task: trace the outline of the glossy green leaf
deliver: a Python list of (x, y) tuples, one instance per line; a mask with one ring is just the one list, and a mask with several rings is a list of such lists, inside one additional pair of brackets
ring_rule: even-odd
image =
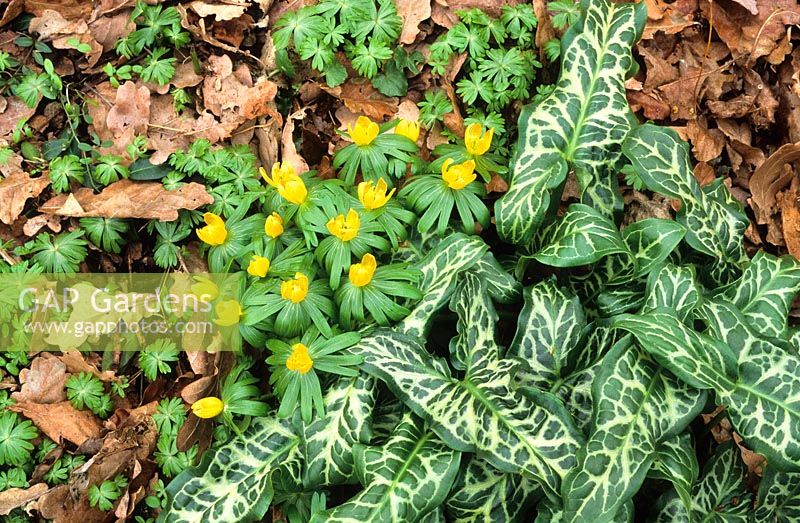
[(666, 438), (657, 445), (652, 466), (648, 473), (648, 477), (671, 482), (684, 506), (688, 508), (691, 506), (691, 490), (698, 478), (699, 472), (699, 467), (690, 431), (685, 431), (676, 435)]
[[(617, 163), (621, 156), (621, 144), (635, 120), (627, 104), (624, 85), (626, 75), (634, 66), (630, 50), (640, 36), (646, 20), (646, 10), (643, 5), (613, 3), (608, 0), (583, 0), (581, 4), (582, 16), (564, 37), (561, 75), (554, 91), (544, 101), (524, 107), (519, 119), (519, 138), (508, 192), (496, 203), (495, 212), (498, 232), (503, 239), (513, 244), (526, 244), (530, 242), (551, 205), (551, 193), (563, 183), (569, 169), (574, 170), (582, 188), (611, 186)], [(596, 205), (609, 214), (615, 206), (615, 200), (588, 190), (584, 195), (584, 202)]]
[(470, 271), (475, 274), (486, 283), (489, 294), (494, 301), (501, 303), (511, 303), (518, 300), (522, 291), (522, 284), (504, 269), (491, 252), (488, 252), (477, 261)]
[(635, 259), (637, 269), (633, 276), (638, 277), (646, 275), (668, 257), (681, 241), (686, 232), (685, 228), (675, 221), (652, 218), (636, 221), (621, 231), (622, 238)]
[(342, 377), (329, 388), (324, 398), (325, 408), (325, 416), (317, 419), (304, 428), (304, 434), (306, 468), (304, 484), (308, 487), (314, 487), (322, 485), (332, 485), (353, 482), (353, 446), (357, 443), (369, 443), (371, 436), (371, 421), (376, 395), (376, 381), (370, 376), (361, 374), (356, 377)]
[(359, 479), (365, 488), (353, 498), (324, 513), (315, 514), (311, 519), (312, 523), (376, 523), (380, 522), (395, 523), (414, 522), (439, 506), (444, 500), (456, 477), (462, 454), (445, 446), (433, 432), (425, 429), (422, 420), (412, 415), (406, 415), (385, 444), (381, 446), (371, 446), (356, 444), (354, 448)]
[(186, 470), (174, 479), (167, 487), (169, 503), (159, 518), (160, 522), (178, 523), (183, 522), (226, 523), (237, 521), (261, 519), (266, 513), (273, 496), (271, 473), (278, 468), (301, 459), (300, 438), (290, 427), (288, 423), (271, 418), (254, 418), (250, 427), (241, 438), (236, 438), (215, 450), (208, 450), (199, 466)]
[(755, 523), (792, 523), (800, 521), (800, 472), (783, 472), (774, 467), (767, 465), (764, 475), (761, 480), (758, 492), (758, 501), (754, 519)]
[(660, 267), (657, 271), (653, 271), (648, 278), (645, 301), (642, 311), (648, 312), (659, 308), (666, 307), (673, 309), (681, 320), (686, 320), (701, 300), (701, 292), (696, 281), (694, 266), (678, 266), (668, 263)]

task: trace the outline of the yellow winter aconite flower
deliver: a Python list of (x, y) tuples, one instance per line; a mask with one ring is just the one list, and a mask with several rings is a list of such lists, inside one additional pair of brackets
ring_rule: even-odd
[(395, 134), (401, 135), (406, 137), (413, 142), (416, 142), (419, 137), (420, 131), (420, 126), (418, 122), (401, 119), (397, 126), (396, 126), (394, 130)]
[(342, 214), (330, 219), (326, 225), (329, 232), (343, 241), (349, 241), (356, 237), (360, 227), (360, 218), (356, 210), (350, 209), (346, 217)]
[(292, 352), (286, 362), (286, 368), (291, 371), (299, 372), (301, 374), (305, 374), (311, 370), (313, 366), (313, 361), (309, 354), (308, 349), (303, 343), (297, 343), (292, 346)]
[(215, 323), (221, 326), (225, 327), (234, 325), (238, 323), (243, 313), (241, 306), (237, 300), (232, 299), (220, 302), (215, 307), (216, 316)]
[(442, 166), (442, 178), (451, 189), (458, 190), (462, 189), (474, 181), (477, 176), (474, 172), (475, 162), (471, 160), (458, 164), (453, 165), (453, 158), (447, 158)]
[(358, 184), (357, 191), (359, 200), (366, 209), (371, 211), (379, 208), (385, 205), (391, 198), (395, 191), (394, 187), (387, 193), (388, 185), (384, 179), (380, 178), (375, 185), (372, 181), (365, 181)]
[(303, 181), (296, 173), (293, 167), (285, 162), (277, 162), (273, 165), (270, 178), (262, 167), (260, 170), (261, 175), (268, 184), (276, 188), (281, 197), (292, 203), (299, 205), (305, 202), (307, 195), (307, 190)]
[(224, 409), (224, 402), (217, 397), (209, 396), (200, 399), (193, 403), (191, 407), (192, 411), (197, 417), (205, 419), (213, 418), (220, 414)]
[(492, 127), (485, 131), (484, 129), (479, 123), (473, 123), (467, 126), (464, 139), (467, 152), (471, 155), (478, 156), (485, 154), (491, 146), (494, 130)]
[(349, 271), (349, 279), (352, 284), (357, 287), (362, 287), (370, 283), (376, 270), (377, 264), (375, 257), (371, 254), (367, 253), (362, 258), (360, 263), (351, 264)]
[(248, 265), (247, 270), (248, 274), (261, 278), (265, 277), (269, 269), (270, 265), (270, 261), (266, 258), (258, 255), (253, 255)]
[(219, 215), (209, 212), (202, 215), (207, 226), (196, 229), (197, 237), (206, 244), (214, 246), (223, 244), (227, 237), (227, 230), (224, 221)]
[(360, 116), (356, 121), (355, 126), (351, 125), (348, 126), (348, 134), (355, 144), (359, 146), (363, 146), (371, 144), (379, 133), (379, 128), (378, 124), (372, 121), (367, 116)]
[(215, 300), (219, 295), (219, 287), (214, 282), (207, 278), (199, 276), (194, 276), (195, 283), (190, 286), (191, 292), (200, 300), (205, 303)]
[(302, 302), (308, 294), (309, 282), (308, 277), (303, 274), (298, 272), (293, 279), (282, 282), (280, 289), (281, 297), (286, 300), (296, 303)]
[(281, 235), (284, 232), (283, 221), (282, 217), (278, 213), (274, 212), (266, 218), (264, 229), (266, 235), (274, 239)]

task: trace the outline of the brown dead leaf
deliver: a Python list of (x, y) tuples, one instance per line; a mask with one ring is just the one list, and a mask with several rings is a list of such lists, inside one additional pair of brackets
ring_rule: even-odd
[(692, 143), (695, 159), (701, 162), (707, 162), (719, 157), (726, 143), (725, 136), (719, 129), (708, 129), (706, 118), (701, 117), (697, 119), (689, 121), (686, 128), (686, 133), (689, 140)]
[(480, 9), (490, 15), (491, 17), (496, 18), (500, 16), (501, 8), (504, 6), (511, 6), (516, 5), (522, 2), (522, 0), (448, 0), (445, 2), (441, 2), (445, 5), (453, 12), (457, 12), (474, 8)]
[(0, 115), (0, 138), (6, 138), (12, 135), (18, 123), (27, 121), (35, 112), (36, 108), (29, 107), (21, 100), (15, 96), (9, 96), (5, 98), (6, 102), (5, 110)]
[(24, 11), (38, 16), (42, 16), (46, 10), (56, 10), (64, 18), (69, 21), (87, 18), (92, 11), (93, 3), (82, 0), (24, 0)]
[(49, 488), (46, 483), (38, 483), (26, 489), (12, 488), (6, 490), (0, 493), (0, 515), (7, 515), (14, 509), (21, 507), (43, 495)]
[(198, 116), (189, 108), (179, 114), (175, 111), (172, 95), (158, 95), (151, 97), (150, 121), (148, 135), (148, 146), (155, 151), (150, 158), (150, 162), (154, 164), (161, 164), (176, 150), (185, 149), (194, 141), (201, 138), (207, 139), (213, 144), (228, 137), (240, 124), (236, 121), (224, 124), (215, 119), (213, 115), (207, 111)]
[(538, 24), (535, 39), (535, 43), (539, 52), (540, 59), (546, 56), (544, 47), (547, 42), (558, 37), (558, 32), (552, 24), (552, 20), (549, 12), (547, 0), (533, 0), (533, 5), (535, 14), (538, 20)]
[(213, 16), (217, 22), (235, 19), (243, 15), (246, 9), (250, 6), (250, 2), (239, 2), (228, 0), (224, 3), (218, 3), (199, 0), (195, 0), (187, 4), (187, 7), (191, 9), (201, 17), (206, 17)]
[(750, 179), (751, 202), (758, 224), (766, 224), (771, 222), (774, 214), (779, 210), (776, 198), (778, 192), (784, 189), (792, 180), (794, 173), (788, 164), (795, 161), (800, 160), (800, 143), (794, 144), (785, 144), (777, 150), (755, 171)]
[(113, 140), (120, 147), (124, 148), (138, 135), (146, 134), (150, 115), (150, 90), (144, 86), (138, 86), (133, 82), (127, 81), (117, 89), (114, 105), (109, 109), (106, 119), (106, 127), (110, 132)]
[(695, 166), (693, 172), (695, 178), (700, 185), (703, 186), (709, 185), (711, 183), (716, 179), (716, 172), (712, 166), (705, 162), (698, 162)]
[(61, 217), (52, 215), (40, 214), (26, 221), (23, 227), (23, 233), (27, 236), (32, 237), (39, 231), (46, 226), (53, 232), (57, 233), (61, 231)]
[(31, 363), (29, 368), (22, 369), (19, 374), (19, 378), (21, 385), (21, 390), (11, 394), (11, 398), (18, 402), (31, 402), (39, 404), (49, 404), (62, 402), (66, 400), (65, 383), (67, 377), (65, 365), (56, 357), (50, 354), (35, 358)]
[[(204, 185), (193, 182), (172, 191), (166, 190), (160, 182), (137, 182), (125, 179), (108, 185), (101, 193), (95, 194), (90, 188), (81, 188), (71, 195), (58, 195), (44, 204), (39, 210), (44, 213), (75, 217), (137, 218), (170, 221), (178, 220), (178, 209), (194, 209), (213, 202), (213, 198), (206, 190)], [(69, 208), (69, 196), (79, 204), (79, 208)]]
[(493, 174), (489, 182), (486, 186), (487, 193), (499, 193), (501, 194), (507, 192), (508, 188), (508, 184), (503, 178), (496, 174)]
[(265, 78), (260, 78), (254, 86), (249, 69), (244, 63), (234, 70), (231, 59), (228, 55), (216, 56), (211, 55), (208, 59), (208, 67), (211, 75), (206, 77), (203, 83), (202, 91), (205, 107), (214, 115), (222, 118), (223, 122), (235, 120), (239, 124), (251, 119), (267, 115), (274, 111), (269, 105), (274, 99), (277, 93), (277, 84)]
[(282, 133), (281, 144), (281, 162), (287, 162), (293, 166), (296, 173), (303, 173), (309, 171), (309, 166), (301, 155), (299, 155), (296, 149), (293, 136), (294, 128), (294, 120), (302, 121), (305, 116), (306, 109), (302, 109), (288, 116)]
[(50, 181), (48, 177), (42, 176), (35, 178), (31, 178), (26, 172), (18, 171), (0, 181), (0, 221), (10, 226), (19, 216), (24, 209), (25, 203), (28, 199), (38, 197), (41, 192), (49, 185)]
[(67, 20), (59, 11), (52, 9), (45, 9), (42, 14), (32, 19), (29, 28), (31, 32), (38, 33), (40, 41), (51, 42), (53, 47), (57, 49), (75, 49), (74, 41), (89, 45), (92, 50), (86, 55), (88, 67), (92, 67), (98, 62), (103, 51), (103, 47), (93, 37), (85, 20), (81, 19)]
[(643, 35), (644, 40), (652, 39), (657, 32), (662, 32), (668, 35), (676, 34), (697, 23), (694, 19), (694, 13), (697, 8), (697, 0), (680, 0), (674, 3), (661, 0), (646, 0), (648, 15), (648, 21), (645, 27)]
[(397, 10), (398, 14), (403, 20), (402, 28), (400, 38), (400, 43), (405, 44), (413, 44), (419, 32), (418, 26), (420, 22), (427, 20), (431, 15), (431, 0), (406, 0), (397, 3)]
[(125, 37), (135, 29), (135, 25), (130, 18), (130, 10), (125, 10), (114, 15), (101, 17), (95, 20), (88, 25), (91, 36), (103, 47), (103, 52), (107, 52), (113, 49), (117, 41)]
[(757, 15), (758, 13), (758, 8), (756, 0), (732, 0), (752, 13), (750, 14)]
[(40, 404), (32, 402), (19, 402), (9, 407), (9, 410), (20, 413), (31, 420), (44, 434), (58, 444), (64, 440), (80, 445), (90, 438), (97, 438), (101, 435), (102, 426), (97, 417), (89, 411), (77, 409), (68, 401), (49, 404)]
[(374, 120), (381, 122), (387, 117), (392, 117), (398, 110), (399, 102), (397, 98), (393, 97), (387, 97), (378, 92), (368, 80), (361, 80), (351, 79), (341, 86), (341, 91), (339, 96), (349, 110), (357, 114), (363, 114)]
[(781, 213), (784, 239), (788, 250), (796, 259), (800, 259), (800, 206), (798, 186), (797, 180), (794, 180), (789, 191), (783, 195), (781, 209)]

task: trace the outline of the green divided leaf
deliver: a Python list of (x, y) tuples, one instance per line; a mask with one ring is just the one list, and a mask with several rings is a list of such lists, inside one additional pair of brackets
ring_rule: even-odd
[(686, 229), (686, 241), (694, 249), (714, 258), (716, 266), (711, 275), (717, 283), (727, 283), (738, 272), (738, 268), (746, 259), (741, 239), (750, 222), (739, 204), (731, 200), (729, 191), (723, 186), (714, 185), (701, 189), (693, 176), (687, 143), (680, 139), (673, 130), (646, 123), (631, 131), (623, 146), (623, 151), (648, 189), (682, 201), (682, 206), (677, 219)]
[(225, 523), (244, 520), (257, 520), (263, 518), (272, 500), (273, 492), (271, 473), (279, 467), (285, 466), (300, 459), (300, 437), (293, 432), (288, 424), (272, 418), (255, 418), (251, 426), (241, 438), (236, 438), (216, 450), (206, 452), (200, 465), (185, 471), (175, 478), (167, 487), (169, 502), (158, 522), (180, 523), (185, 522)]
[(351, 500), (324, 513), (315, 514), (311, 519), (312, 523), (357, 523), (388, 522), (395, 523), (416, 521), (440, 505), (444, 500), (456, 477), (462, 454), (449, 448), (439, 441), (434, 433), (425, 429), (422, 420), (412, 415), (406, 415), (384, 445), (378, 447), (359, 444), (354, 447), (357, 466), (357, 475), (365, 488)]
[(376, 381), (372, 377), (361, 374), (354, 378), (342, 377), (329, 388), (325, 396), (325, 416), (315, 420), (305, 428), (305, 450), (306, 468), (304, 484), (308, 487), (349, 483), (353, 478), (353, 446), (357, 443), (369, 443), (371, 436), (371, 421), (376, 395)]
[[(503, 239), (513, 244), (526, 244), (530, 242), (551, 205), (551, 193), (563, 183), (569, 170), (573, 169), (582, 188), (612, 186), (621, 152), (621, 144), (635, 121), (625, 98), (624, 79), (634, 65), (631, 55), (631, 48), (641, 35), (647, 15), (643, 4), (616, 4), (607, 0), (582, 0), (582, 17), (564, 37), (561, 74), (555, 90), (540, 103), (526, 106), (520, 115), (518, 148), (508, 192), (496, 202), (495, 213), (498, 232)], [(609, 215), (617, 203), (603, 194), (599, 202), (593, 195), (603, 191), (587, 191), (584, 202), (600, 207)]]

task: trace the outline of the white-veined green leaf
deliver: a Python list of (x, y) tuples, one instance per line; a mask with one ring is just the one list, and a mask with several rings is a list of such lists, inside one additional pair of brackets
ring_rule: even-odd
[(758, 342), (748, 339), (743, 345), (746, 349), (745, 356), (737, 362), (737, 355), (728, 345), (707, 335), (698, 333), (682, 324), (671, 312), (660, 309), (655, 312), (633, 316), (623, 315), (615, 321), (614, 325), (632, 333), (643, 347), (663, 365), (687, 383), (698, 388), (712, 388), (716, 391), (719, 403), (726, 406), (733, 426), (751, 448), (765, 456), (771, 464), (787, 470), (800, 470), (800, 358), (781, 347), (758, 337), (745, 325), (741, 331)]
[(631, 255), (616, 226), (610, 219), (591, 207), (581, 204), (572, 204), (568, 209), (564, 216), (542, 235), (548, 239), (548, 243), (535, 254), (534, 259), (545, 264), (558, 267), (575, 267), (594, 263), (606, 256), (621, 253), (631, 259)]
[(645, 124), (631, 130), (623, 145), (623, 151), (648, 189), (682, 201), (682, 206), (677, 219), (687, 229), (685, 238), (689, 246), (717, 260), (712, 275), (717, 283), (726, 283), (738, 273), (738, 268), (747, 259), (741, 242), (749, 221), (740, 204), (731, 201), (727, 188), (714, 185), (702, 189), (693, 176), (687, 143), (680, 139), (675, 131), (650, 124)]
[(622, 237), (636, 261), (637, 270), (632, 277), (645, 276), (655, 267), (664, 261), (678, 245), (686, 232), (685, 227), (674, 221), (654, 218), (650, 218), (635, 222), (625, 228), (621, 232)]
[(673, 309), (682, 321), (686, 320), (701, 300), (701, 293), (696, 282), (694, 267), (690, 265), (686, 266), (678, 266), (668, 263), (662, 266), (659, 270), (651, 272), (648, 278), (645, 296), (645, 303), (642, 310), (648, 312), (659, 308), (666, 307)]
[(480, 238), (459, 233), (454, 233), (440, 242), (426, 255), (414, 265), (423, 273), (419, 285), (423, 297), (398, 327), (404, 333), (422, 338), (426, 335), (429, 322), (434, 315), (447, 301), (455, 290), (458, 274), (470, 268), (482, 258), (489, 248)]
[(517, 301), (522, 291), (522, 284), (504, 269), (490, 251), (483, 255), (469, 271), (479, 277), (486, 283), (489, 294), (494, 301), (501, 303), (511, 303)]
[(705, 395), (677, 380), (635, 345), (618, 343), (605, 357), (593, 386), (593, 432), (578, 453), (578, 465), (568, 475), (564, 483), (563, 494), (565, 521), (572, 523), (604, 523), (612, 521), (622, 505), (638, 491), (655, 457), (655, 452), (660, 442), (682, 431), (697, 415), (705, 404)]
[(325, 416), (315, 420), (304, 428), (304, 434), (306, 469), (304, 483), (308, 488), (323, 485), (333, 485), (353, 482), (353, 444), (358, 443), (369, 443), (371, 438), (371, 420), (375, 403), (376, 389), (376, 379), (362, 373), (356, 377), (341, 377), (327, 391), (324, 399), (325, 407)]
[(225, 523), (258, 520), (264, 517), (272, 499), (273, 491), (270, 474), (277, 468), (301, 459), (300, 446), (300, 437), (293, 431), (288, 423), (271, 418), (254, 418), (250, 427), (241, 438), (237, 438), (217, 449), (207, 451), (200, 465), (186, 470), (176, 477), (167, 487), (169, 503), (159, 518), (159, 522), (178, 523), (184, 522)]
[(764, 475), (759, 486), (758, 495), (758, 501), (754, 521), (758, 523), (795, 523), (800, 520), (800, 472), (781, 472), (777, 468), (767, 465)]
[[(565, 523), (566, 519), (563, 509), (553, 503), (549, 500), (543, 500), (537, 508), (537, 515), (534, 523)], [(633, 522), (634, 512), (634, 506), (632, 501), (627, 501), (619, 510), (612, 520), (613, 523), (629, 523)]]
[(786, 321), (791, 304), (800, 287), (800, 264), (791, 256), (778, 257), (759, 251), (744, 271), (739, 281), (733, 286), (725, 290), (723, 298), (738, 308), (761, 334), (768, 336), (783, 337), (786, 333)]
[(357, 475), (365, 488), (353, 498), (342, 504), (323, 513), (317, 513), (311, 518), (312, 523), (398, 523), (415, 522), (438, 507), (444, 500), (456, 477), (462, 454), (449, 448), (440, 441), (433, 432), (425, 429), (422, 420), (410, 414), (405, 416), (386, 443), (380, 446), (355, 445), (354, 449)]
[(666, 438), (658, 444), (655, 450), (655, 458), (647, 477), (670, 481), (673, 485), (685, 507), (689, 508), (691, 504), (691, 490), (698, 478), (699, 468), (691, 434), (688, 430), (679, 434)]
[(461, 471), (445, 503), (445, 510), (449, 521), (453, 523), (493, 523), (500, 522), (515, 523), (523, 518), (526, 510), (532, 506), (541, 496), (541, 491), (536, 483), (522, 475), (500, 472), (486, 461), (473, 455), (467, 463), (462, 465)]
[[(508, 192), (497, 201), (495, 212), (498, 232), (503, 239), (513, 244), (526, 244), (530, 242), (551, 205), (551, 192), (563, 183), (570, 167), (574, 170), (582, 188), (614, 186), (610, 181), (615, 175), (621, 144), (635, 120), (627, 104), (624, 85), (626, 74), (635, 66), (630, 50), (640, 36), (646, 20), (646, 9), (641, 5), (613, 3), (608, 0), (583, 0), (581, 4), (582, 16), (563, 38), (563, 58), (559, 80), (553, 92), (540, 103), (524, 107), (519, 119), (519, 138)], [(597, 191), (588, 191), (583, 201), (602, 208), (609, 214), (614, 208), (616, 198), (607, 201), (604, 193), (599, 201), (593, 201)]]
[(524, 472), (537, 479), (552, 497), (558, 492), (562, 478), (574, 464), (574, 454), (582, 437), (574, 427), (563, 406), (552, 394), (532, 390), (524, 395), (512, 387), (513, 376), (521, 362), (509, 359), (498, 359), (499, 348), (493, 338), (495, 313), (485, 287), (476, 276), (466, 273), (457, 298), (455, 309), (471, 315), (459, 322), (459, 337), (455, 344), (464, 344), (464, 348), (453, 349), (463, 357), (466, 368), (463, 379), (454, 378), (446, 364), (430, 355), (417, 339), (395, 331), (379, 330), (363, 339), (352, 350), (363, 357), (363, 369), (381, 379), (416, 413), (430, 422), (434, 431), (450, 446), (457, 450), (478, 453), (504, 472)]
[(692, 489), (691, 509), (687, 510), (676, 492), (672, 490), (659, 499), (658, 506), (659, 511), (655, 523), (687, 523), (694, 522), (717, 523), (747, 523), (753, 517), (752, 496), (748, 491), (746, 480), (746, 468), (741, 459), (738, 448), (729, 441), (719, 446), (703, 470), (703, 477)]

